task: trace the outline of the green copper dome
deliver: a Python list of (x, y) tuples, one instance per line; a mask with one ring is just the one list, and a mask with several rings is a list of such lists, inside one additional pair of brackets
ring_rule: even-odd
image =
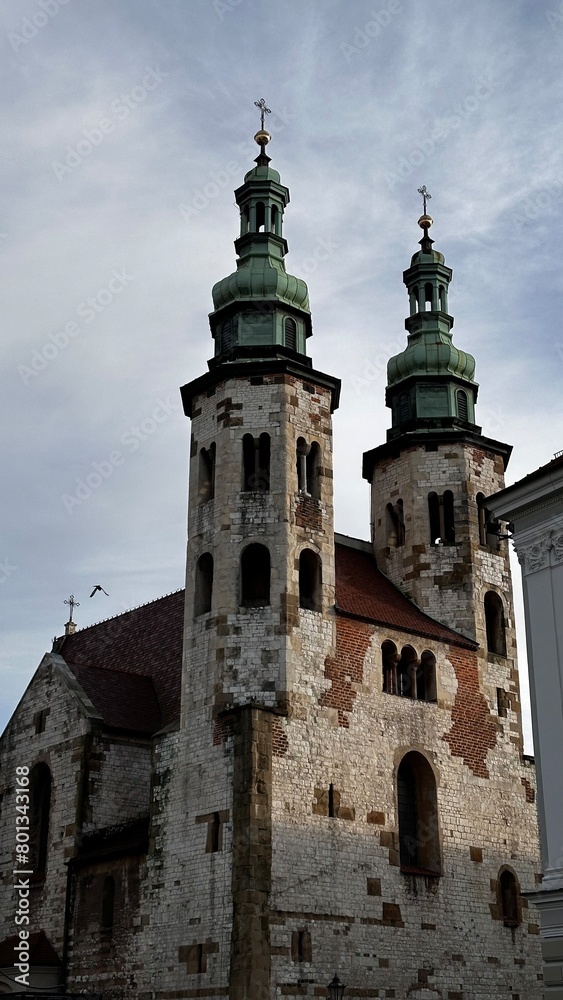
[(444, 255), (432, 249), (432, 241), (427, 233), (432, 221), (425, 213), (419, 221), (424, 233), (420, 250), (412, 256), (410, 268), (404, 272), (403, 279), (409, 294), (410, 314), (405, 321), (408, 337), (407, 348), (389, 360), (387, 369), (388, 381), (386, 396), (387, 405), (391, 407), (393, 416), (389, 439), (411, 432), (449, 430), (458, 427), (473, 428), (475, 403), (478, 387), (474, 381), (475, 363), (473, 356), (457, 348), (452, 341), (453, 318), (448, 311), (448, 290), (452, 275), (451, 269), (446, 266)]
[(262, 129), (255, 138), (262, 147), (255, 166), (246, 173), (243, 184), (234, 192), (240, 211), (240, 234), (234, 245), (238, 257), (236, 270), (216, 283), (212, 291), (214, 311), (210, 316), (211, 331), (215, 341), (215, 363), (238, 359), (277, 355), (306, 357), (306, 340), (312, 334), (308, 290), (305, 281), (286, 272), (284, 259), (288, 249), (283, 233), (283, 215), (289, 200), (289, 190), (281, 182), (279, 173), (270, 166), (270, 158), (266, 155), (265, 146), (270, 138)]

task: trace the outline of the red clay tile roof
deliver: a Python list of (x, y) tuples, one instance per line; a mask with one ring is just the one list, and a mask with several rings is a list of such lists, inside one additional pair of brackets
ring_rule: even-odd
[(367, 553), (341, 544), (335, 544), (336, 604), (338, 610), (376, 623), (391, 626), (402, 631), (474, 649), (477, 644), (426, 615), (397, 589), (377, 568), (374, 557)]
[(79, 665), (66, 661), (77, 678), (82, 688), (102, 716), (106, 725), (132, 731), (153, 734), (161, 728), (161, 715), (152, 679), (152, 677), (104, 668)]
[[(93, 667), (101, 674), (102, 670), (151, 678), (152, 685), (133, 683), (128, 693), (135, 699), (142, 697), (144, 704), (136, 709), (146, 722), (155, 711), (154, 695), (158, 703), (161, 727), (167, 727), (179, 718), (183, 631), (184, 591), (182, 590), (120, 615), (78, 631), (74, 635), (66, 637), (57, 647), (57, 652), (73, 667)], [(96, 681), (96, 676), (93, 672), (89, 677), (90, 689), (85, 689), (96, 706), (103, 706), (105, 711), (110, 711), (104, 690), (115, 682), (108, 677), (103, 677), (103, 685)], [(98, 686), (93, 697), (93, 684)], [(126, 694), (122, 686), (121, 693)]]

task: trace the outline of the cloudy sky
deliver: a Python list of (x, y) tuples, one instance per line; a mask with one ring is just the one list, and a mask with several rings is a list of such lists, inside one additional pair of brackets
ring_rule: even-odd
[[(259, 123), (253, 101), (266, 97), (273, 163), (292, 192), (284, 228), (291, 249), (287, 268), (309, 283), (315, 337), (308, 343), (316, 367), (343, 378), (341, 407), (335, 416), (335, 494), (337, 531), (368, 538), (368, 487), (361, 477), (361, 452), (383, 442), (390, 417), (384, 403), (385, 361), (405, 345), (406, 294), (401, 276), (417, 246), (421, 183), (432, 192), (433, 237), (455, 271), (450, 297), (455, 343), (477, 356), (478, 420), (485, 434), (514, 444), (508, 483), (549, 460), (563, 446), (561, 377), (563, 370), (561, 234), (563, 209), (562, 106), (563, 3), (559, 0), (373, 0), (284, 0), (5, 0), (0, 11), (1, 62), (0, 242), (2, 315), (3, 505), (0, 569), (1, 623), (0, 730), (54, 636), (62, 633), (71, 592), (80, 603), (74, 616), (81, 627), (183, 587), (189, 423), (181, 412), (178, 387), (206, 370), (212, 347), (207, 318), (213, 283), (233, 270), (238, 221), (233, 194), (257, 152), (251, 139)], [(99, 582), (111, 596), (88, 594)]]

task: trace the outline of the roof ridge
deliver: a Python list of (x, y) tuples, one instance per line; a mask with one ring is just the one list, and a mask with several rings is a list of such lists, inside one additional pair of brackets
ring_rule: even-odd
[[(133, 612), (157, 603), (170, 597), (185, 591), (185, 587), (181, 587), (174, 591), (164, 594), (159, 597), (132, 607), (119, 613), (100, 620), (82, 628), (77, 628), (73, 635), (81, 634), (106, 622), (113, 621)], [(64, 638), (68, 638), (72, 636), (64, 636)]]

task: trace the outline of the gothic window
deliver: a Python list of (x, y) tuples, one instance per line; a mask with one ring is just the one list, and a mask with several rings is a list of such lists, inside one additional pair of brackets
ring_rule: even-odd
[(305, 549), (300, 553), (299, 562), (299, 606), (305, 610), (322, 611), (322, 564), (320, 556), (310, 549)]
[(297, 329), (295, 320), (292, 318), (286, 318), (284, 322), (285, 346), (295, 351), (296, 347)]
[(428, 496), (428, 503), (430, 530), (430, 540), (432, 544), (440, 543), (450, 545), (455, 543), (454, 499), (452, 491), (446, 490), (442, 496), (433, 491)]
[(263, 202), (258, 202), (256, 205), (256, 232), (263, 232), (265, 228), (265, 207)]
[(268, 492), (270, 487), (270, 435), (263, 432), (259, 437), (255, 438), (250, 434), (245, 434), (242, 441), (243, 449), (243, 491)]
[(216, 446), (213, 442), (208, 449), (202, 448), (199, 454), (198, 496), (198, 503), (201, 504), (205, 503), (214, 498), (215, 474), (215, 462)]
[(103, 930), (110, 931), (113, 929), (114, 919), (115, 890), (115, 881), (112, 876), (108, 876), (104, 879), (102, 895), (102, 915), (101, 924)]
[(266, 547), (258, 543), (252, 543), (243, 550), (241, 557), (241, 588), (240, 605), (248, 607), (262, 607), (270, 604), (270, 553)]
[(513, 927), (518, 926), (521, 922), (520, 894), (517, 880), (513, 872), (509, 869), (506, 869), (501, 872), (499, 879), (500, 897), (502, 916), (505, 926), (509, 926)]
[(459, 389), (456, 391), (457, 409), (458, 418), (464, 421), (468, 421), (468, 400), (467, 393), (463, 390)]
[(397, 781), (397, 794), (400, 860), (401, 869), (408, 871), (414, 869), (430, 874), (440, 874), (440, 855), (436, 783), (431, 766), (422, 754), (411, 750), (403, 758), (398, 768)]
[(214, 567), (212, 554), (205, 553), (200, 556), (196, 566), (195, 591), (194, 612), (196, 616), (211, 612), (213, 582), (213, 573)]
[(504, 610), (502, 600), (498, 594), (493, 591), (489, 591), (485, 594), (484, 603), (487, 646), (488, 652), (506, 657), (506, 636)]
[(47, 865), (48, 853), (50, 813), (52, 779), (48, 766), (44, 763), (39, 763), (31, 770), (30, 781), (30, 849), (31, 862), (30, 867), (33, 871), (35, 877), (40, 878), (44, 877)]
[(383, 682), (383, 692), (390, 694), (398, 694), (397, 670), (397, 666), (399, 658), (396, 645), (390, 640), (385, 640), (382, 644), (382, 660)]
[(398, 499), (395, 505), (388, 503), (386, 507), (387, 546), (391, 548), (403, 546), (405, 538), (404, 512), (402, 499)]

